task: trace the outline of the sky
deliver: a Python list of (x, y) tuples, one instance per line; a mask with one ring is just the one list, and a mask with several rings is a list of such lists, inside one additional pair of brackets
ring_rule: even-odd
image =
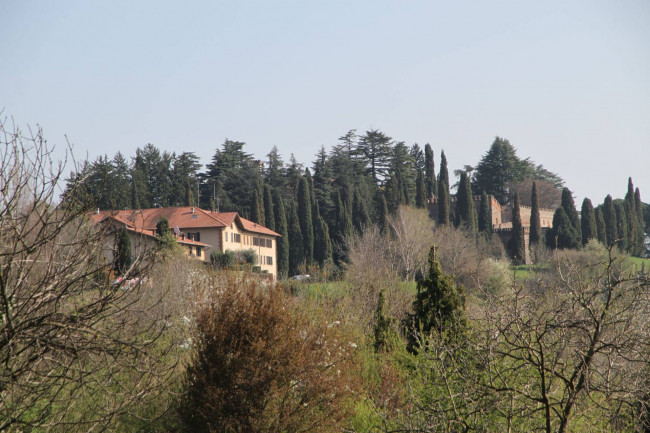
[(349, 130), (379, 130), (408, 145), (431, 143), (438, 167), (440, 151), (444, 149), (451, 170), (477, 164), (497, 135), (509, 139), (522, 158), (528, 157), (563, 177), (575, 196), (578, 208), (584, 196), (600, 203), (607, 194), (622, 198), (630, 175), (646, 203), (650, 201), (650, 0), (447, 1), (383, 0), (269, 1), (65, 0), (0, 0), (0, 112), (22, 128), (38, 125), (61, 157), (68, 140), (77, 159), (113, 156), (118, 150), (129, 157), (148, 142), (170, 152), (194, 151), (205, 165), (226, 138), (246, 142), (245, 150), (262, 160), (275, 144), (287, 162), (291, 153), (309, 167), (321, 145), (328, 149)]

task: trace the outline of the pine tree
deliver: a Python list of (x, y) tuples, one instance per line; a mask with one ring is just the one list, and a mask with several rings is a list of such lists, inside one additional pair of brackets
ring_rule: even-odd
[(477, 228), (477, 219), (470, 182), (466, 172), (461, 172), (456, 201), (455, 226), (459, 227), (463, 227), (472, 233), (475, 233)]
[[(582, 235), (582, 231), (580, 225), (580, 218), (577, 212), (571, 191), (567, 188), (563, 188), (562, 193), (561, 205), (565, 212), (574, 230), (577, 234), (578, 238), (578, 244), (580, 244)], [(571, 246), (566, 248), (572, 248)]]
[(427, 199), (433, 195), (437, 195), (436, 181), (435, 166), (434, 155), (431, 146), (427, 143), (425, 146), (425, 183), (426, 187)]
[(264, 196), (263, 200), (264, 202), (265, 226), (271, 230), (275, 231), (275, 220), (273, 200), (272, 196), (271, 187), (268, 185), (264, 185)]
[(274, 199), (275, 207), (274, 213), (275, 217), (275, 226), (276, 230), (281, 236), (276, 240), (278, 279), (283, 279), (288, 276), (289, 266), (289, 234), (285, 208), (283, 199), (281, 194), (278, 190), (274, 191), (275, 201)]
[(450, 221), (450, 202), (448, 189), (447, 185), (444, 180), (439, 180), (437, 184), (439, 189), (438, 198), (438, 225), (449, 225)]
[(300, 273), (300, 268), (305, 262), (305, 256), (303, 238), (301, 231), (296, 204), (292, 201), (290, 204), (288, 227), (289, 233), (289, 275), (296, 275)]
[(607, 246), (612, 246), (618, 237), (616, 212), (613, 201), (611, 195), (607, 195), (604, 201), (603, 208), (603, 216), (605, 224), (607, 242), (606, 243)]
[(583, 246), (587, 244), (590, 239), (598, 239), (598, 230), (596, 222), (596, 217), (594, 209), (591, 200), (586, 197), (583, 201), (581, 209), (581, 218), (582, 238), (582, 242)]
[(526, 255), (524, 234), (520, 211), (520, 208), (518, 194), (515, 192), (514, 196), (513, 207), (512, 235), (509, 244), (509, 252), (515, 265), (525, 264), (526, 260)]
[(436, 256), (436, 249), (434, 245), (429, 252), (428, 261), (429, 270), (426, 278), (418, 282), (416, 299), (413, 305), (413, 324), (416, 335), (410, 333), (407, 349), (413, 353), (417, 353), (419, 346), (417, 338), (435, 332), (447, 341), (460, 341), (465, 334), (467, 323), (465, 315), (465, 296), (463, 288), (455, 285), (453, 277), (446, 275), (442, 272), (440, 264)]
[(114, 270), (119, 274), (122, 275), (128, 270), (132, 263), (130, 239), (126, 228), (122, 228), (116, 232), (115, 245)]
[(608, 244), (607, 243), (606, 227), (603, 215), (602, 209), (600, 206), (595, 209), (595, 218), (597, 230), (597, 237), (598, 241), (604, 245)]
[(416, 189), (415, 206), (418, 208), (425, 208), (427, 199), (426, 190), (423, 172), (420, 169), (417, 174), (416, 183)]
[(299, 181), (297, 195), (298, 215), (303, 238), (304, 251), (306, 263), (309, 267), (313, 262), (314, 240), (314, 234), (311, 207), (312, 209), (308, 180), (305, 176), (302, 176)]
[(531, 248), (535, 245), (540, 244), (542, 238), (541, 225), (540, 215), (539, 208), (539, 199), (537, 189), (536, 182), (533, 182), (531, 194), (531, 211), (530, 222), (529, 245)]
[(194, 204), (194, 200), (192, 190), (189, 179), (188, 181), (187, 179), (185, 184), (184, 205), (187, 206), (191, 206)]
[(481, 195), (481, 199), (478, 220), (478, 229), (480, 233), (483, 233), (488, 236), (492, 233), (492, 223), (491, 206), (490, 199), (484, 190)]

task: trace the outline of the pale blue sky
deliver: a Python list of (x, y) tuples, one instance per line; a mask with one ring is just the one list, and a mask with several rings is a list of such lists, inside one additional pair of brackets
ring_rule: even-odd
[(309, 166), (321, 144), (328, 148), (349, 129), (379, 129), (396, 139), (433, 145), (438, 165), (440, 149), (444, 149), (452, 169), (477, 162), (497, 135), (508, 138), (522, 157), (529, 157), (563, 176), (579, 204), (585, 195), (599, 203), (608, 192), (617, 197), (624, 196), (629, 175), (641, 189), (643, 201), (650, 202), (650, 0), (526, 1), (242, 1), (48, 1), (0, 0), (0, 108), (20, 125), (41, 124), (50, 143), (64, 145), (66, 133), (78, 157), (134, 153), (135, 148), (150, 142), (168, 151), (195, 151), (206, 164), (225, 138), (247, 142), (247, 150), (262, 160), (274, 144), (288, 161), (291, 152)]

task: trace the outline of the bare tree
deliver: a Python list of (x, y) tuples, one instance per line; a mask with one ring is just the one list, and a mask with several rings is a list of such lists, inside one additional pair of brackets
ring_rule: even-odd
[[(141, 285), (130, 286), (112, 285), (109, 276), (113, 264), (104, 262), (103, 250), (107, 244), (106, 233), (90, 223), (77, 203), (67, 202), (56, 204), (57, 185), (62, 181), (63, 162), (55, 162), (40, 130), (26, 135), (14, 126), (8, 129), (6, 120), (0, 123), (0, 430), (49, 430), (83, 431), (105, 428), (130, 411), (136, 404), (145, 403), (166, 387), (174, 363), (168, 352), (171, 348), (157, 345), (165, 322), (148, 320), (141, 314), (158, 301), (141, 296), (145, 288)], [(125, 281), (137, 276), (136, 270), (146, 270), (145, 263), (138, 257), (125, 273)], [(77, 184), (73, 182), (67, 188), (74, 190)]]

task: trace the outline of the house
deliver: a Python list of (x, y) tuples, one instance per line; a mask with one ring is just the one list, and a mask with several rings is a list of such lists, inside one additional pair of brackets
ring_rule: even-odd
[(146, 238), (154, 235), (158, 221), (162, 218), (166, 218), (179, 243), (188, 250), (188, 254), (205, 261), (209, 260), (211, 251), (239, 251), (251, 249), (257, 254), (257, 264), (263, 272), (267, 272), (277, 279), (276, 240), (279, 234), (261, 225), (241, 217), (235, 212), (216, 212), (208, 211), (195, 207), (173, 207), (133, 210), (115, 210), (97, 211), (90, 217), (94, 222), (109, 221), (125, 227), (133, 234), (138, 234)]

